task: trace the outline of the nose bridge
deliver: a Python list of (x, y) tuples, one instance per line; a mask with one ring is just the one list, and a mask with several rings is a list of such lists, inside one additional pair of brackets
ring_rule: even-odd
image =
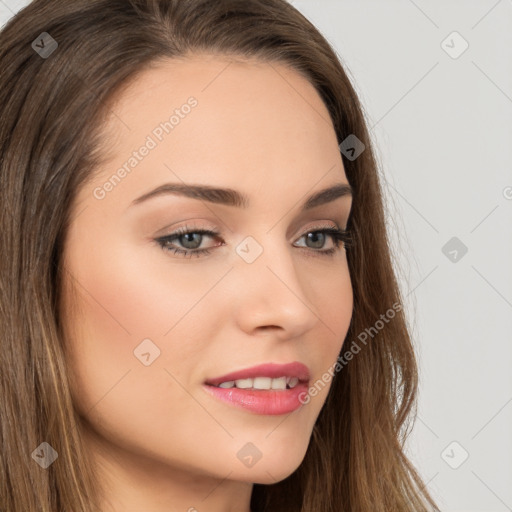
[(267, 325), (279, 326), (296, 334), (301, 331), (310, 329), (317, 320), (314, 310), (314, 306), (308, 300), (307, 292), (302, 285), (288, 242), (280, 238), (276, 232), (270, 234), (263, 233), (248, 236), (241, 241), (236, 248), (237, 257), (236, 270), (240, 280), (242, 289), (238, 297), (238, 305), (239, 319), (243, 322), (251, 322), (252, 327)]

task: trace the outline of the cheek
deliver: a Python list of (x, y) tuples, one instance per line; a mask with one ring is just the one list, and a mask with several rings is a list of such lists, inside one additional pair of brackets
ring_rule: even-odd
[(312, 406), (318, 414), (332, 385), (333, 378), (336, 378), (337, 373), (335, 367), (344, 345), (351, 320), (353, 307), (353, 290), (349, 273), (346, 263), (344, 261), (343, 271), (335, 273), (331, 272), (331, 277), (323, 280), (323, 286), (314, 287), (314, 302), (319, 319), (317, 331), (321, 333), (321, 342), (314, 346), (310, 345), (311, 351), (309, 357), (316, 362), (314, 366), (315, 370), (310, 383), (310, 402), (308, 406)]
[[(72, 395), (79, 411), (101, 435), (117, 445), (162, 457), (162, 453), (172, 456), (176, 452), (175, 439), (188, 439), (192, 424), (208, 420), (207, 416), (187, 392), (195, 375), (194, 370), (198, 357), (206, 349), (197, 340), (207, 338), (194, 333), (193, 328), (201, 329), (192, 308), (214, 283), (201, 281), (190, 272), (185, 276), (174, 269), (165, 279), (160, 268), (159, 273), (121, 247), (87, 254), (77, 245), (70, 248), (67, 266), (78, 293), (76, 315), (70, 319), (72, 329), (68, 328), (69, 362), (72, 369)], [(145, 366), (143, 354), (148, 352), (151, 363)], [(71, 305), (70, 297), (65, 297), (64, 306)], [(144, 351), (136, 350), (145, 339)], [(207, 308), (202, 308), (201, 316), (208, 315)], [(177, 417), (191, 420), (177, 423)], [(169, 269), (165, 264), (157, 267)], [(195, 433), (201, 436), (201, 428)]]
[(109, 340), (111, 344), (122, 343), (115, 348), (132, 349), (145, 338), (160, 339), (165, 336), (168, 340), (182, 321), (187, 322), (189, 314), (215, 284), (226, 270), (220, 269), (216, 270), (210, 267), (208, 272), (185, 270), (178, 264), (166, 260), (167, 257), (159, 247), (139, 249), (118, 244), (110, 247), (108, 251), (97, 250), (94, 254), (83, 256), (78, 250), (73, 256), (73, 265), (68, 269), (75, 279), (84, 302), (84, 316), (87, 322), (94, 331), (94, 336)]
[[(65, 261), (67, 277), (72, 280), (78, 293), (78, 310), (72, 321), (75, 333), (70, 341), (72, 364), (78, 377), (77, 389), (85, 408), (90, 407), (129, 372), (126, 383), (140, 373), (141, 381), (135, 381), (125, 403), (137, 401), (138, 395), (155, 396), (175, 382), (166, 370), (185, 386), (197, 379), (199, 361), (207, 359), (211, 330), (219, 321), (219, 312), (211, 304), (219, 304), (217, 294), (223, 283), (215, 290), (216, 285), (229, 268), (227, 264), (209, 265), (207, 270), (195, 270), (186, 262), (172, 261), (158, 246), (141, 248), (118, 241), (114, 242), (97, 234), (95, 238), (97, 249), (91, 252), (86, 249), (90, 241), (84, 238), (70, 236)], [(180, 395), (174, 403), (183, 403), (186, 397), (179, 387), (170, 393)], [(79, 232), (87, 234), (87, 229), (82, 227)]]
[(350, 277), (347, 270), (345, 278), (342, 281), (340, 288), (340, 302), (343, 307), (337, 307), (337, 301), (331, 305), (331, 315), (333, 319), (334, 330), (338, 341), (336, 345), (336, 354), (337, 356), (344, 343), (351, 321), (353, 310), (353, 289), (351, 283)]
[[(74, 368), (79, 377), (81, 399), (92, 405), (129, 371), (133, 373), (145, 371), (144, 380), (133, 386), (131, 399), (136, 401), (138, 392), (143, 393), (150, 389), (159, 389), (168, 384), (169, 376), (162, 376), (168, 354), (172, 352), (173, 367), (183, 368), (179, 363), (190, 358), (193, 348), (184, 343), (178, 343), (173, 336), (177, 330), (173, 328), (187, 312), (203, 293), (200, 285), (189, 278), (187, 283), (181, 283), (178, 271), (171, 276), (156, 275), (149, 264), (133, 256), (134, 251), (120, 245), (116, 246), (98, 241), (98, 249), (92, 252), (86, 250), (86, 243), (71, 243), (66, 260), (66, 275), (74, 284), (78, 295), (76, 313), (72, 317), (72, 337), (69, 341)], [(157, 367), (163, 380), (157, 388), (152, 379)], [(75, 306), (69, 296), (64, 303)], [(150, 365), (142, 364), (149, 361)]]
[(343, 261), (341, 270), (335, 271), (331, 270), (323, 279), (322, 286), (315, 286), (313, 303), (317, 309), (320, 324), (325, 332), (325, 338), (327, 349), (323, 355), (329, 360), (336, 358), (344, 342), (351, 321), (353, 306), (353, 290), (350, 275), (346, 261)]

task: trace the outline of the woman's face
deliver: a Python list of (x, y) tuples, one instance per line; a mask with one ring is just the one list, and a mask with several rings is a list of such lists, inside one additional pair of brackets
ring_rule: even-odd
[[(321, 376), (336, 362), (350, 323), (353, 297), (345, 250), (329, 232), (314, 232), (346, 227), (352, 199), (342, 186), (348, 184), (332, 123), (322, 100), (308, 81), (284, 65), (196, 55), (188, 60), (169, 60), (139, 76), (112, 107), (105, 146), (115, 157), (78, 193), (64, 251), (65, 275), (79, 293), (75, 304), (67, 286), (64, 297), (74, 401), (85, 422), (89, 447), (120, 480), (157, 478), (211, 478), (250, 483), (273, 483), (291, 474), (303, 460), (315, 422), (331, 387)], [(258, 369), (213, 389), (205, 382), (259, 365), (295, 363), (306, 366), (309, 377), (297, 366)], [(211, 193), (169, 191), (143, 198), (153, 190), (166, 184), (220, 188), (232, 191)], [(340, 192), (325, 195), (304, 209), (307, 198), (327, 188), (341, 185)], [(317, 383), (319, 392), (303, 405), (296, 389), (306, 390)], [(232, 201), (232, 193), (245, 196), (245, 205)], [(293, 384), (297, 374), (299, 388), (280, 390)]]

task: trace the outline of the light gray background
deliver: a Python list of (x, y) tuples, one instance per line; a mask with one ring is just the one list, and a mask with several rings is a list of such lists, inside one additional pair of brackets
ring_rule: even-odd
[[(407, 446), (409, 455), (444, 512), (493, 512), (512, 511), (512, 177), (512, 0), (449, 1), (403, 0), (291, 0), (293, 4), (315, 24), (336, 49), (362, 101), (376, 147), (384, 182), (393, 244), (420, 367), (420, 387), (417, 422)], [(0, 0), (0, 24), (4, 23), (29, 1)], [(441, 249), (454, 236), (469, 249), (465, 255), (455, 246)], [(465, 40), (469, 46), (460, 56)], [(451, 35), (456, 30), (463, 39)]]

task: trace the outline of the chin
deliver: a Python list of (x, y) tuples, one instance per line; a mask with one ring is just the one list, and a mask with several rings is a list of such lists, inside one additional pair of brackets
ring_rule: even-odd
[(272, 485), (284, 480), (294, 473), (298, 466), (277, 469), (274, 467), (269, 469), (267, 473), (266, 469), (260, 470), (256, 473), (252, 473), (248, 472), (247, 475), (241, 476), (240, 480), (256, 484)]
[(297, 457), (295, 453), (294, 456), (284, 460), (276, 457), (268, 458), (264, 463), (263, 458), (251, 468), (238, 471), (235, 479), (246, 482), (258, 484), (272, 485), (285, 479), (295, 472), (302, 462), (304, 457)]

